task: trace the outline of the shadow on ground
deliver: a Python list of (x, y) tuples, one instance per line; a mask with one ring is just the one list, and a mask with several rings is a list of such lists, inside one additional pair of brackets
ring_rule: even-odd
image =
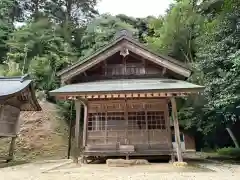
[(4, 161), (0, 161), (0, 168), (10, 167), (13, 166), (22, 165), (30, 162), (23, 160), (15, 160), (17, 161), (12, 161), (8, 162)]
[(87, 173), (98, 172), (103, 173), (116, 172), (122, 171), (122, 173), (132, 173), (136, 171), (136, 173), (165, 173), (186, 172), (213, 172), (215, 171), (209, 169), (206, 167), (199, 165), (206, 162), (204, 160), (196, 159), (191, 159), (187, 160), (188, 166), (178, 167), (175, 166), (171, 163), (169, 163), (169, 159), (159, 159), (149, 160), (150, 164), (148, 165), (136, 165), (125, 167), (110, 167), (107, 165), (105, 160), (101, 159), (101, 160), (92, 161), (91, 163), (87, 164), (81, 164), (69, 163), (58, 167), (53, 169), (48, 169), (50, 170), (45, 173), (54, 173), (58, 172), (69, 173)]

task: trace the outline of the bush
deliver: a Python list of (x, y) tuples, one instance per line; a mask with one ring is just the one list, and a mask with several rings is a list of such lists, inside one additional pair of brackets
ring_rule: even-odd
[(230, 147), (226, 148), (218, 149), (217, 152), (219, 155), (232, 157), (235, 158), (240, 158), (240, 148), (235, 148)]

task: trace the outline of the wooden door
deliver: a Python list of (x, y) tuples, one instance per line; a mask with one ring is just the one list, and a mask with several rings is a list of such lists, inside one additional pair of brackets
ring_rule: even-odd
[(101, 144), (116, 145), (142, 145), (153, 146), (157, 144), (162, 144), (167, 143), (171, 141), (171, 137), (168, 131), (169, 124), (167, 115), (166, 100), (164, 99), (143, 99), (133, 100), (127, 99), (129, 100), (94, 101), (96, 102), (89, 103), (88, 135), (88, 143), (96, 144), (101, 145)]
[(146, 117), (145, 112), (145, 102), (140, 100), (127, 100), (127, 135), (128, 143), (133, 145), (144, 144), (148, 144), (148, 134)]
[[(89, 102), (89, 108), (88, 129), (88, 144), (102, 145), (104, 144), (111, 145), (124, 144), (126, 141), (126, 126), (125, 105), (125, 101), (123, 100), (109, 100), (107, 101), (93, 101)], [(102, 126), (97, 126), (99, 124)], [(102, 128), (97, 128), (97, 127), (101, 127)], [(95, 118), (91, 118), (94, 117), (95, 115)]]

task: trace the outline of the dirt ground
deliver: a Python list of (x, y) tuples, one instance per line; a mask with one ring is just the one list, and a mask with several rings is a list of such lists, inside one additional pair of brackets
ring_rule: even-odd
[[(30, 112), (32, 111), (21, 112), (19, 121), (20, 123), (20, 130), (18, 136), (16, 140), (16, 145), (14, 154), (14, 158), (18, 160), (23, 160), (27, 161), (47, 159), (58, 159), (65, 158), (67, 154), (68, 131), (68, 127), (65, 121), (59, 117), (58, 110), (57, 106), (51, 103), (44, 101), (39, 102), (43, 110), (39, 112)], [(11, 138), (0, 139), (0, 157), (3, 156), (3, 157), (7, 155)]]
[(173, 180), (195, 180), (193, 179), (206, 180), (210, 179), (213, 180), (240, 180), (240, 165), (226, 164), (203, 163), (199, 163), (197, 167), (193, 166), (190, 166), (183, 168), (174, 167), (172, 164), (166, 163), (160, 163), (148, 165), (143, 165), (128, 167), (117, 168), (111, 167), (107, 167), (107, 164), (77, 165), (73, 164), (70, 160), (58, 160), (60, 161), (46, 162), (39, 162), (10, 167), (0, 169), (0, 179), (7, 180), (55, 180), (53, 179), (62, 180), (128, 180)]

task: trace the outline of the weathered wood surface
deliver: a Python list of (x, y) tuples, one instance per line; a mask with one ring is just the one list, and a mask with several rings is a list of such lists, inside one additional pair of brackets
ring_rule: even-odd
[(84, 120), (83, 135), (83, 148), (85, 148), (87, 143), (87, 136), (88, 122), (87, 124), (88, 120), (88, 106), (87, 102), (84, 102)]
[[(136, 99), (127, 99), (128, 112), (137, 111), (148, 111), (146, 110), (155, 111), (166, 111), (166, 106), (167, 100), (163, 98), (154, 99), (138, 98)], [(121, 112), (125, 111), (125, 100), (106, 100), (108, 101), (100, 100), (92, 100), (88, 102), (89, 113), (114, 112)]]
[(165, 148), (153, 149), (141, 149), (141, 151), (136, 151), (129, 153), (118, 151), (120, 150), (97, 149), (92, 150), (87, 148), (87, 149), (83, 151), (83, 155), (86, 156), (123, 156), (125, 157), (126, 155), (133, 156), (171, 156), (174, 150)]
[(137, 55), (140, 59), (144, 59), (161, 67), (166, 68), (173, 72), (180, 77), (189, 77), (191, 73), (191, 71), (187, 68), (186, 68), (182, 65), (181, 65), (171, 58), (170, 57), (166, 58), (160, 57), (157, 55), (151, 52), (137, 43), (132, 41), (133, 40), (125, 39), (123, 38), (122, 40), (111, 45), (106, 49), (101, 51), (90, 57), (87, 59), (89, 60), (84, 63), (80, 63), (76, 64), (75, 65), (64, 70), (60, 73), (62, 82), (66, 82), (71, 83), (71, 79), (75, 77), (89, 69), (110, 58), (117, 54), (121, 57), (120, 53), (123, 48), (127, 48), (130, 53), (130, 55), (132, 54)]
[(167, 100), (165, 99), (144, 99), (134, 100), (129, 99), (125, 100), (96, 101), (88, 101), (88, 124), (86, 146), (86, 151), (90, 152), (95, 151), (99, 152), (108, 151), (119, 153), (123, 153), (120, 147), (126, 145), (132, 145), (136, 154), (151, 150), (163, 150), (165, 155), (166, 152), (170, 153), (172, 147), (170, 125), (168, 115), (168, 107), (166, 106)]
[(18, 131), (18, 124), (19, 118), (18, 120), (20, 113), (20, 109), (17, 108), (12, 106), (6, 105), (0, 105), (0, 136), (4, 136), (11, 137), (16, 136)]
[(106, 93), (87, 93), (89, 94), (84, 93), (80, 93), (74, 92), (66, 94), (59, 94), (57, 97), (57, 98), (62, 100), (66, 100), (70, 98), (79, 98), (91, 100), (103, 100), (101, 101), (108, 100), (116, 100), (128, 98), (133, 99), (144, 99), (142, 98), (149, 99), (161, 98), (180, 97), (185, 97), (191, 94), (196, 94), (198, 93), (194, 90), (172, 90), (162, 91), (158, 90), (160, 91), (148, 92), (140, 92), (142, 93), (137, 92), (131, 93), (115, 92), (111, 93), (112, 92)]
[(132, 54), (127, 57), (128, 58), (121, 59), (124, 58), (119, 55), (115, 55), (112, 57), (100, 63), (80, 74), (72, 78), (71, 83), (76, 83), (99, 80), (110, 79), (132, 78), (169, 78), (173, 78), (174, 80), (174, 75), (172, 72), (161, 66), (157, 66), (157, 65), (144, 59), (141, 60), (141, 57), (136, 57), (140, 59), (137, 59)]
[(78, 163), (78, 159), (80, 151), (80, 124), (81, 108), (81, 102), (78, 100), (76, 101), (75, 102), (76, 117), (75, 124), (75, 143), (76, 147), (74, 155), (74, 162), (77, 163)]
[(175, 137), (177, 146), (177, 152), (178, 162), (183, 162), (182, 152), (181, 147), (180, 135), (179, 124), (178, 120), (177, 107), (175, 98), (173, 98), (175, 97), (171, 98), (172, 110), (172, 115), (174, 126)]

